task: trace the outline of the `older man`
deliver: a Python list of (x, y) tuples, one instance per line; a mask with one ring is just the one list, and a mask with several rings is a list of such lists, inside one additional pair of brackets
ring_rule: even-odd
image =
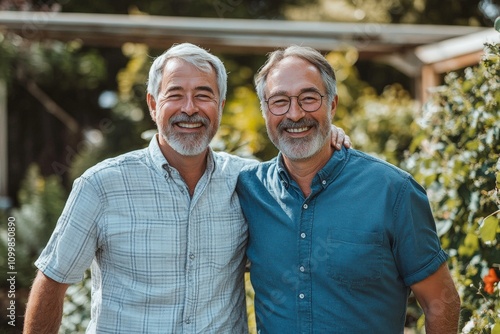
[(272, 53), (256, 77), (256, 85), (269, 137), (280, 151), (278, 157), (266, 163), (246, 168), (240, 174), (237, 189), (244, 214), (249, 223), (249, 244), (247, 253), (251, 264), (250, 276), (255, 292), (255, 309), (259, 333), (403, 333), (408, 295), (412, 290), (425, 313), (427, 334), (457, 333), (460, 302), (446, 264), (447, 256), (440, 246), (433, 218), (425, 192), (409, 174), (385, 162), (355, 150), (334, 151), (329, 143), (331, 122), (335, 114), (338, 99), (334, 71), (322, 55), (311, 48), (293, 46)]

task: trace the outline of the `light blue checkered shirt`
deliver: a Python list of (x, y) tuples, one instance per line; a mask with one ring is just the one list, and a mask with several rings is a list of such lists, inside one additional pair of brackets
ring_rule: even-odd
[(247, 229), (235, 190), (238, 172), (251, 161), (222, 153), (210, 152), (207, 170), (199, 182), (191, 199), (186, 185), (176, 170), (169, 165), (161, 152), (155, 136), (147, 148), (106, 160), (89, 169), (76, 181), (53, 235), (35, 265), (46, 275), (59, 282), (74, 283), (81, 280), (86, 269), (92, 266), (92, 294), (91, 321), (86, 333), (247, 333), (244, 285), (244, 255), (247, 238)]

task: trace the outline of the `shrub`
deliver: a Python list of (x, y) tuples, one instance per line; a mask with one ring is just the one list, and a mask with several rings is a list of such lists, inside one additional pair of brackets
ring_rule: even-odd
[(414, 138), (408, 155), (403, 164), (428, 191), (443, 246), (451, 256), (450, 267), (462, 299), (462, 333), (500, 333), (500, 290), (493, 275), (499, 276), (500, 262), (499, 226), (500, 190), (500, 80), (500, 54), (498, 45), (486, 45), (484, 58), (478, 66), (465, 69), (462, 74), (451, 73), (446, 76), (444, 85), (435, 89), (429, 101), (424, 107), (422, 116), (417, 121), (421, 128)]

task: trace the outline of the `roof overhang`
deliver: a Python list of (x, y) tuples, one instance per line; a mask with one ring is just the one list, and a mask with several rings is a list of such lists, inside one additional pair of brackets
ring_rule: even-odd
[(0, 28), (15, 32), (28, 39), (53, 39), (67, 41), (78, 39), (89, 45), (118, 47), (127, 42), (144, 43), (154, 48), (165, 49), (175, 43), (190, 42), (218, 52), (239, 53), (264, 53), (276, 48), (296, 44), (308, 46), (324, 51), (336, 50), (350, 46), (355, 47), (360, 53), (360, 57), (368, 57), (406, 52), (420, 46), (435, 43), (456, 37), (484, 31), (483, 27), (358, 23), (310, 22), (300, 21), (204, 18), (151, 16), (147, 15), (117, 15), (49, 12), (14, 12), (2, 11), (0, 15)]

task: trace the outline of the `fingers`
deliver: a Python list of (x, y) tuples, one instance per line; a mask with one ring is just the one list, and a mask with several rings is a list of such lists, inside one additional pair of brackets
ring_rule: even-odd
[(341, 150), (342, 146), (342, 145), (346, 148), (350, 148), (352, 147), (352, 143), (350, 138), (345, 132), (342, 128), (336, 127), (335, 125), (331, 125), (331, 145), (337, 150)]
[(352, 148), (352, 143), (350, 138), (351, 137), (346, 134), (345, 133), (345, 137), (343, 143), (344, 147), (350, 149), (348, 148)]
[(342, 144), (343, 142), (344, 144), (346, 134), (345, 133), (343, 129), (338, 127), (334, 126), (337, 130), (336, 133), (337, 135), (335, 139), (335, 142), (333, 142), (333, 135), (332, 138), (332, 143), (336, 149), (337, 150), (341, 150)]

